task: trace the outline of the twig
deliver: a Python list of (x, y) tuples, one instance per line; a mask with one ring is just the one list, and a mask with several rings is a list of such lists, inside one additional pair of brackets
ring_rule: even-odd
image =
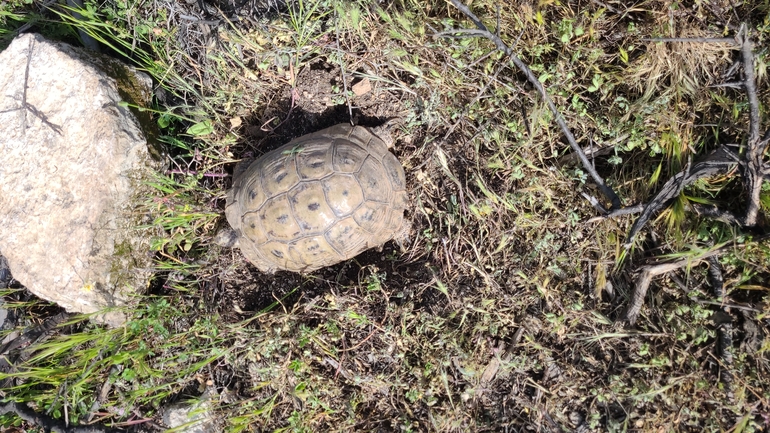
[(721, 147), (700, 162), (695, 164), (687, 169), (678, 173), (666, 182), (661, 189), (656, 195), (645, 207), (642, 213), (635, 222), (629, 231), (626, 242), (624, 246), (627, 250), (632, 246), (636, 236), (650, 218), (661, 209), (672, 199), (680, 194), (684, 187), (701, 178), (727, 172), (733, 169), (737, 164), (730, 156), (726, 148)]
[[(468, 35), (473, 36), (487, 37), (487, 32), (481, 30), (473, 29), (454, 29), (440, 32), (434, 34), (434, 37), (440, 37), (455, 38), (459, 39)], [(463, 36), (457, 36), (460, 35), (465, 35)]]
[(606, 208), (594, 197), (584, 192), (581, 192), (581, 195), (599, 212), (603, 215), (606, 215), (608, 212)]
[(536, 88), (554, 116), (554, 118), (573, 149), (579, 156), (584, 168), (590, 175), (605, 196), (612, 202), (611, 209), (619, 209), (622, 205), (620, 200), (613, 190), (607, 186), (602, 178), (592, 166), (573, 136), (563, 117), (557, 109), (543, 86), (528, 66), (503, 42), (501, 38), (490, 32), (487, 28), (473, 12), (466, 6), (458, 0), (450, 0), (452, 4), (473, 21), (479, 31), (471, 33), (473, 35), (482, 36), (493, 42), (498, 49), (506, 54), (510, 59), (526, 77), (529, 82)]
[[(732, 383), (733, 378), (729, 369), (732, 365), (733, 361), (732, 350), (732, 329), (731, 316), (725, 312), (722, 306), (724, 320), (717, 326), (717, 337), (718, 343), (716, 349), (716, 355), (720, 357), (723, 365), (728, 368), (723, 369), (721, 377), (724, 384), (729, 387)], [(724, 280), (721, 269), (721, 265), (716, 257), (712, 256), (707, 259), (709, 264), (708, 275), (715, 296), (719, 299), (724, 298)]]
[[(643, 305), (645, 296), (653, 278), (683, 267), (697, 264), (704, 260), (717, 256), (729, 248), (746, 245), (744, 244), (728, 243), (706, 252), (696, 257), (692, 257), (679, 260), (642, 267), (641, 272), (637, 280), (632, 297), (622, 317), (633, 325), (636, 321)], [(752, 239), (752, 242), (762, 242), (770, 238), (770, 234), (766, 234)]]
[(8, 342), (4, 345), (0, 347), (0, 356), (7, 354), (12, 351), (19, 348), (28, 346), (52, 330), (58, 325), (71, 318), (73, 314), (65, 312), (62, 312), (47, 319), (41, 324), (24, 332), (16, 338)]
[(748, 27), (744, 24), (739, 32), (739, 36), (742, 40), (741, 49), (744, 71), (744, 83), (749, 103), (749, 127), (748, 150), (746, 156), (746, 166), (744, 171), (745, 187), (749, 196), (749, 202), (743, 224), (748, 227), (754, 227), (757, 223), (763, 175), (762, 171), (763, 163), (763, 157), (767, 144), (764, 140), (760, 141), (760, 126), (759, 101), (757, 96), (755, 75), (754, 71), (753, 44), (748, 35)]
[(653, 278), (683, 267), (696, 264), (703, 260), (721, 253), (725, 247), (714, 249), (694, 258), (689, 258), (643, 267), (636, 283), (631, 299), (622, 317), (633, 325), (636, 321), (641, 311), (645, 297)]
[[(112, 387), (112, 379), (117, 375), (120, 370), (119, 366), (113, 365), (98, 392), (96, 392), (94, 400), (88, 411), (84, 417), (87, 423), (91, 423), (96, 412), (107, 399), (109, 393)], [(96, 363), (98, 358), (100, 361), (101, 355), (104, 351), (104, 349), (100, 352), (100, 356), (95, 359), (89, 367), (87, 371), (90, 371), (94, 363)]]
[[(62, 312), (45, 320), (42, 324), (27, 330), (16, 338), (8, 342), (0, 347), (0, 372), (4, 373), (8, 376), (0, 381), (0, 396), (6, 397), (4, 392), (14, 384), (14, 377), (12, 374), (17, 371), (17, 365), (26, 361), (32, 353), (26, 352), (26, 348), (33, 344), (46, 338), (50, 335), (53, 329), (73, 316), (72, 313)], [(12, 354), (11, 352), (20, 349), (20, 353)]]
[[(296, 102), (298, 98), (298, 94), (296, 88), (293, 84), (291, 90), (290, 88), (291, 104), (289, 110), (286, 116), (279, 124), (272, 128), (267, 125), (276, 118), (275, 116), (264, 122), (259, 129), (265, 132), (273, 133), (287, 121), (290, 117), (294, 110), (296, 106)], [(290, 68), (293, 73), (293, 67), (291, 63), (289, 63)]]
[(689, 298), (694, 302), (704, 305), (712, 305), (721, 307), (726, 310), (733, 309), (758, 313), (762, 313), (763, 310), (756, 308), (751, 307), (744, 305), (732, 303), (728, 303), (720, 302), (698, 298)]
[(585, 222), (591, 223), (607, 219), (615, 218), (616, 217), (634, 214), (642, 212), (645, 208), (645, 205), (641, 204), (626, 207), (608, 212), (603, 215), (597, 216), (589, 219)]
[(622, 12), (615, 8), (605, 3), (598, 0), (591, 0), (592, 2), (593, 3), (612, 12), (616, 14), (622, 14)]
[(221, 20), (204, 20), (204, 19), (193, 16), (180, 14), (178, 17), (183, 20), (216, 27), (220, 24)]
[(12, 412), (16, 413), (18, 416), (27, 422), (51, 432), (56, 433), (106, 433), (118, 430), (106, 429), (101, 427), (95, 426), (65, 427), (64, 423), (49, 416), (35, 412), (26, 405), (14, 402), (9, 402), (0, 405), (0, 415)]
[(707, 87), (714, 88), (734, 88), (736, 89), (742, 87), (742, 83), (740, 82), (726, 82), (722, 83), (719, 83), (710, 85)]
[(27, 101), (27, 91), (29, 84), (29, 74), (32, 55), (34, 47), (34, 37), (30, 41), (27, 56), (27, 62), (25, 70), (24, 85), (22, 96), (21, 107), (0, 111), (0, 113), (3, 113), (20, 110), (24, 110), (24, 115), (22, 123), (22, 130), (25, 136), (26, 135), (27, 125), (27, 110), (35, 116), (44, 124), (46, 125), (59, 135), (62, 136), (62, 128), (58, 125), (54, 124), (48, 120), (47, 116)]
[(167, 169), (166, 174), (176, 174), (196, 176), (199, 175), (206, 177), (219, 178), (230, 177), (230, 174), (224, 173), (202, 173), (197, 171), (185, 170), (173, 169), (168, 171)]
[(739, 218), (729, 211), (723, 210), (715, 206), (704, 205), (702, 204), (694, 203), (689, 206), (689, 210), (693, 211), (699, 215), (708, 217), (732, 225), (739, 226), (740, 222)]
[(348, 88), (344, 65), (344, 54), (340, 47), (339, 17), (337, 15), (335, 22), (336, 38), (337, 52), (340, 57), (340, 70), (342, 78), (343, 84), (343, 88), (346, 101), (349, 113), (349, 120), (353, 125), (353, 118), (352, 107), (349, 94), (348, 93)]
[[(629, 132), (614, 138), (611, 142), (595, 143), (593, 141), (587, 146), (583, 147), (583, 151), (588, 158), (605, 155), (613, 151), (618, 144), (626, 141), (630, 136)], [(578, 158), (574, 154), (570, 153), (563, 156), (557, 161), (560, 166), (569, 165), (576, 163)]]
[(715, 38), (697, 37), (692, 38), (646, 38), (642, 39), (643, 41), (654, 42), (681, 42), (704, 43), (726, 43), (736, 45), (740, 45), (740, 42), (735, 38)]

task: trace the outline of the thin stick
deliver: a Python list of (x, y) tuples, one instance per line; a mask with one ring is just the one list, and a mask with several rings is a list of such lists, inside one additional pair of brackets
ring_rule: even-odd
[(633, 206), (629, 206), (606, 213), (606, 214), (594, 217), (586, 221), (588, 223), (592, 223), (604, 220), (632, 214), (641, 213), (646, 206), (642, 204), (638, 204)]
[(756, 226), (759, 213), (759, 207), (763, 175), (762, 171), (763, 163), (763, 157), (767, 144), (763, 139), (760, 143), (760, 126), (759, 103), (757, 95), (754, 69), (753, 44), (748, 35), (747, 25), (743, 24), (738, 36), (742, 39), (741, 49), (744, 71), (744, 85), (748, 97), (749, 107), (749, 127), (748, 150), (746, 156), (746, 167), (744, 173), (746, 179), (745, 186), (749, 196), (749, 201), (744, 221), (744, 226), (751, 227)]
[(724, 309), (734, 309), (753, 312), (759, 313), (763, 310), (755, 308), (739, 304), (719, 302), (705, 299), (695, 298), (691, 298), (692, 301), (703, 305), (709, 305), (718, 306)]
[(11, 412), (15, 413), (22, 419), (29, 423), (42, 428), (48, 431), (56, 433), (102, 433), (116, 430), (109, 430), (100, 426), (83, 426), (67, 427), (64, 423), (49, 416), (35, 412), (25, 404), (12, 402), (0, 404), (0, 415)]
[(24, 116), (22, 120), (22, 131), (24, 135), (26, 135), (27, 127), (27, 116), (26, 111), (30, 112), (37, 117), (42, 123), (46, 125), (59, 135), (62, 136), (62, 128), (58, 125), (51, 123), (45, 114), (41, 112), (33, 105), (27, 102), (27, 90), (29, 86), (29, 78), (30, 66), (34, 44), (34, 38), (30, 39), (29, 48), (27, 54), (27, 62), (25, 70), (24, 85), (22, 96), (21, 107), (17, 108), (0, 111), (0, 113), (4, 113), (19, 110), (24, 110)]
[[(732, 384), (733, 378), (732, 374), (729, 369), (731, 368), (733, 363), (732, 346), (732, 329), (731, 316), (727, 314), (723, 305), (721, 310), (724, 312), (723, 319), (717, 321), (723, 323), (718, 323), (717, 330), (717, 339), (716, 356), (720, 357), (722, 364), (721, 378), (725, 386), (729, 388)], [(724, 298), (724, 280), (719, 261), (715, 256), (707, 258), (709, 264), (708, 275), (715, 296), (720, 300)]]
[(648, 38), (642, 39), (643, 41), (654, 42), (681, 42), (704, 43), (726, 43), (738, 46), (740, 43), (734, 38), (716, 38), (697, 37), (693, 38)]
[(175, 169), (165, 171), (168, 174), (179, 174), (183, 175), (196, 176), (200, 175), (204, 177), (221, 178), (230, 177), (230, 174), (224, 173), (203, 173), (196, 171), (181, 170)]
[(349, 113), (349, 120), (352, 126), (353, 124), (353, 120), (352, 107), (348, 91), (347, 79), (346, 77), (344, 63), (344, 53), (340, 47), (339, 17), (338, 15), (336, 21), (335, 20), (336, 38), (337, 51), (340, 58), (340, 71), (342, 76), (343, 86), (344, 93)]
[(620, 200), (613, 190), (607, 186), (602, 178), (596, 171), (577, 143), (563, 117), (557, 109), (543, 86), (528, 66), (503, 42), (501, 38), (490, 32), (475, 14), (466, 6), (458, 0), (450, 0), (452, 4), (473, 21), (479, 30), (479, 32), (467, 32), (473, 35), (482, 36), (492, 41), (498, 49), (506, 54), (510, 59), (526, 77), (529, 82), (536, 88), (552, 113), (557, 123), (570, 144), (574, 152), (578, 154), (584, 168), (589, 174), (605, 196), (610, 200), (612, 204), (611, 209), (619, 209), (622, 205)]
[(701, 216), (705, 216), (709, 218), (724, 222), (725, 223), (737, 226), (740, 226), (740, 220), (733, 214), (729, 211), (723, 210), (715, 206), (704, 205), (702, 204), (694, 203), (688, 206), (688, 210), (692, 211)]
[(725, 147), (721, 147), (711, 154), (704, 160), (686, 169), (678, 173), (666, 182), (661, 189), (649, 203), (645, 207), (642, 213), (634, 223), (629, 231), (624, 247), (628, 250), (632, 246), (636, 236), (650, 218), (661, 209), (672, 199), (679, 195), (684, 187), (701, 178), (710, 176), (720, 173), (728, 172), (737, 165), (730, 157), (729, 153)]
[(605, 3), (598, 0), (591, 0), (592, 2), (593, 3), (612, 12), (616, 14), (621, 14), (621, 11)]
[[(637, 320), (644, 302), (645, 297), (653, 278), (686, 266), (695, 265), (711, 257), (715, 257), (725, 252), (727, 249), (732, 248), (745, 246), (745, 244), (727, 243), (704, 253), (698, 256), (642, 267), (641, 272), (638, 278), (630, 301), (622, 317), (633, 325)], [(762, 235), (752, 239), (753, 243), (763, 242), (770, 237), (770, 235)]]
[(694, 265), (712, 256), (722, 253), (724, 246), (707, 252), (695, 258), (688, 258), (656, 265), (648, 266), (643, 267), (636, 283), (631, 299), (622, 317), (633, 325), (636, 321), (641, 311), (645, 297), (653, 278), (667, 273), (689, 265)]

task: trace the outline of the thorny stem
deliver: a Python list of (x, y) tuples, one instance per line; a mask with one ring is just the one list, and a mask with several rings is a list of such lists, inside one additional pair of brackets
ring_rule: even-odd
[(611, 210), (618, 209), (622, 206), (620, 200), (613, 190), (607, 186), (602, 178), (593, 167), (572, 134), (563, 117), (557, 109), (543, 86), (528, 66), (514, 53), (512, 49), (505, 44), (500, 37), (490, 32), (487, 28), (473, 12), (466, 6), (458, 0), (450, 0), (452, 4), (474, 22), (479, 31), (472, 34), (484, 37), (492, 41), (499, 50), (505, 53), (526, 77), (529, 82), (536, 88), (554, 116), (555, 120), (568, 140), (573, 150), (579, 157), (584, 168), (589, 174), (602, 192), (612, 202)]

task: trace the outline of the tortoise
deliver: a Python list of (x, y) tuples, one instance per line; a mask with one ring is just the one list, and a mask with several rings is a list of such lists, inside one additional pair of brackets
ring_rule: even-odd
[(393, 144), (386, 127), (372, 128), (340, 124), (295, 139), (255, 160), (246, 168), (236, 167), (233, 185), (226, 197), (226, 218), (233, 229), (232, 236), (246, 258), (261, 271), (271, 273), (280, 270), (306, 273), (347, 260), (370, 248), (381, 246), (391, 239), (404, 240), (408, 233), (408, 225), (403, 217), (407, 204), (405, 175), (402, 165), (388, 149)]

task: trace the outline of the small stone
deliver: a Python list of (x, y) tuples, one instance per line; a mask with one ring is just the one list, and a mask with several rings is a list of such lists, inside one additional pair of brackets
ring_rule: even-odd
[(213, 415), (211, 400), (215, 392), (211, 392), (207, 390), (203, 394), (198, 401), (192, 403), (182, 402), (174, 404), (162, 410), (163, 416), (163, 422), (170, 428), (179, 428), (179, 430), (174, 430), (180, 433), (217, 433), (218, 431), (216, 420)]
[(576, 411), (572, 411), (568, 416), (570, 421), (571, 422), (573, 427), (576, 428), (583, 424), (584, 420), (584, 419), (583, 415)]
[(353, 93), (357, 96), (361, 96), (371, 91), (372, 89), (371, 81), (367, 78), (365, 78), (360, 81), (352, 86)]

